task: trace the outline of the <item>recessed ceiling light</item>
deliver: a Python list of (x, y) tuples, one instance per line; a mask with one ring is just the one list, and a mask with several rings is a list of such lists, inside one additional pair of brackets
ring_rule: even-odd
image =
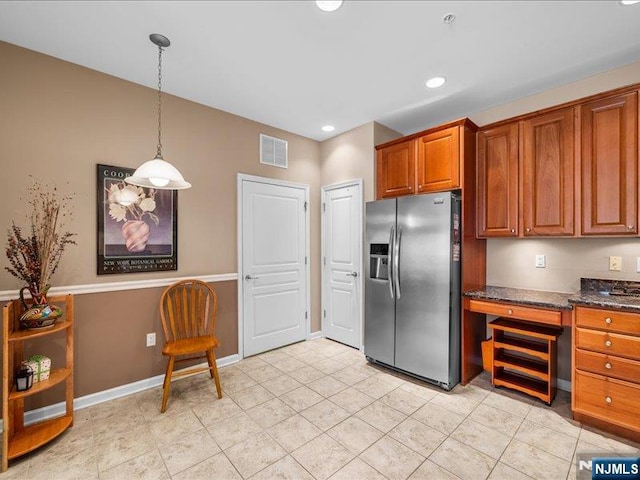
[(331, 132), (335, 130), (335, 127), (332, 125), (326, 125), (322, 127), (322, 131), (327, 132)]
[(444, 77), (433, 77), (426, 82), (426, 86), (429, 88), (436, 88), (440, 87), (445, 84), (446, 80)]
[(619, 3), (622, 5), (632, 5), (638, 3), (640, 3), (640, 0), (621, 0)]
[(342, 0), (316, 0), (316, 3), (319, 8), (324, 11), (328, 12), (332, 12), (340, 8), (343, 2)]

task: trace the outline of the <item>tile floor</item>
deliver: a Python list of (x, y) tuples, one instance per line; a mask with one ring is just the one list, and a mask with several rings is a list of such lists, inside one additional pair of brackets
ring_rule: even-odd
[(575, 452), (608, 451), (638, 455), (638, 445), (616, 440), (571, 422), (569, 394), (560, 391), (552, 408), (525, 396), (492, 388), (485, 373), (465, 387), (458, 386), (449, 393), (367, 363), (361, 352), (325, 339), (299, 343), (246, 359), (219, 370), (225, 397), (218, 401), (212, 380), (205, 374), (174, 381), (167, 413), (160, 415), (161, 391), (160, 387), (75, 412), (75, 426), (49, 445), (12, 463), (0, 479), (201, 479), (390, 480), (491, 479), (575, 479)]

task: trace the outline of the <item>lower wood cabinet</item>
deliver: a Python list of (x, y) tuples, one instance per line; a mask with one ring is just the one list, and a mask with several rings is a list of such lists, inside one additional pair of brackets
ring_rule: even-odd
[(574, 334), (572, 408), (575, 418), (587, 423), (591, 421), (602, 428), (612, 424), (614, 432), (630, 437), (636, 440), (640, 439), (640, 314), (579, 306), (575, 310)]

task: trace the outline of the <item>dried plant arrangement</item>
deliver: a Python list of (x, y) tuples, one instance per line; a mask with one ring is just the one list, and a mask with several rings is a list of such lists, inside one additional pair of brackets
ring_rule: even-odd
[(28, 195), (27, 202), (31, 208), (29, 233), (25, 233), (22, 228), (18, 226), (13, 221), (7, 236), (6, 255), (11, 267), (4, 267), (10, 274), (26, 283), (33, 300), (37, 304), (46, 303), (46, 294), (51, 278), (58, 268), (61, 258), (67, 246), (76, 244), (74, 238), (76, 234), (68, 231), (67, 227), (72, 221), (71, 203), (74, 197), (72, 193), (61, 194), (55, 186), (51, 187), (34, 179), (32, 185), (27, 189)]

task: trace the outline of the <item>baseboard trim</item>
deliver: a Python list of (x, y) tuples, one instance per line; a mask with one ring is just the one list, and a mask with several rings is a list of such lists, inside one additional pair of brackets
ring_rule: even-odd
[[(57, 295), (72, 294), (77, 295), (84, 294), (131, 290), (161, 287), (167, 286), (180, 280), (193, 279), (201, 280), (210, 283), (226, 281), (237, 280), (238, 276), (237, 273), (227, 273), (225, 274), (197, 275), (185, 277), (177, 277), (139, 280), (93, 284), (62, 286), (57, 286), (50, 289), (47, 295)], [(5, 301), (18, 298), (19, 290), (6, 290), (0, 292), (0, 301)]]
[(570, 381), (558, 378), (557, 381), (557, 388), (564, 391), (569, 392), (573, 391), (572, 390), (572, 385)]
[(307, 340), (312, 340), (316, 339), (323, 338), (323, 336), (322, 331), (317, 331), (312, 333), (311, 333), (307, 336)]
[[(164, 378), (163, 374), (138, 381), (80, 397), (74, 399), (74, 411), (79, 410), (105, 402), (143, 391), (152, 388), (162, 385)], [(24, 419), (26, 425), (62, 415), (65, 411), (65, 402), (60, 402), (55, 404), (25, 412)], [(241, 359), (237, 353), (223, 358), (217, 359), (217, 367), (223, 367), (236, 363)], [(3, 428), (3, 423), (0, 419), (0, 432)], [(206, 366), (205, 362), (197, 366)], [(192, 366), (184, 369), (184, 370), (195, 368)]]

